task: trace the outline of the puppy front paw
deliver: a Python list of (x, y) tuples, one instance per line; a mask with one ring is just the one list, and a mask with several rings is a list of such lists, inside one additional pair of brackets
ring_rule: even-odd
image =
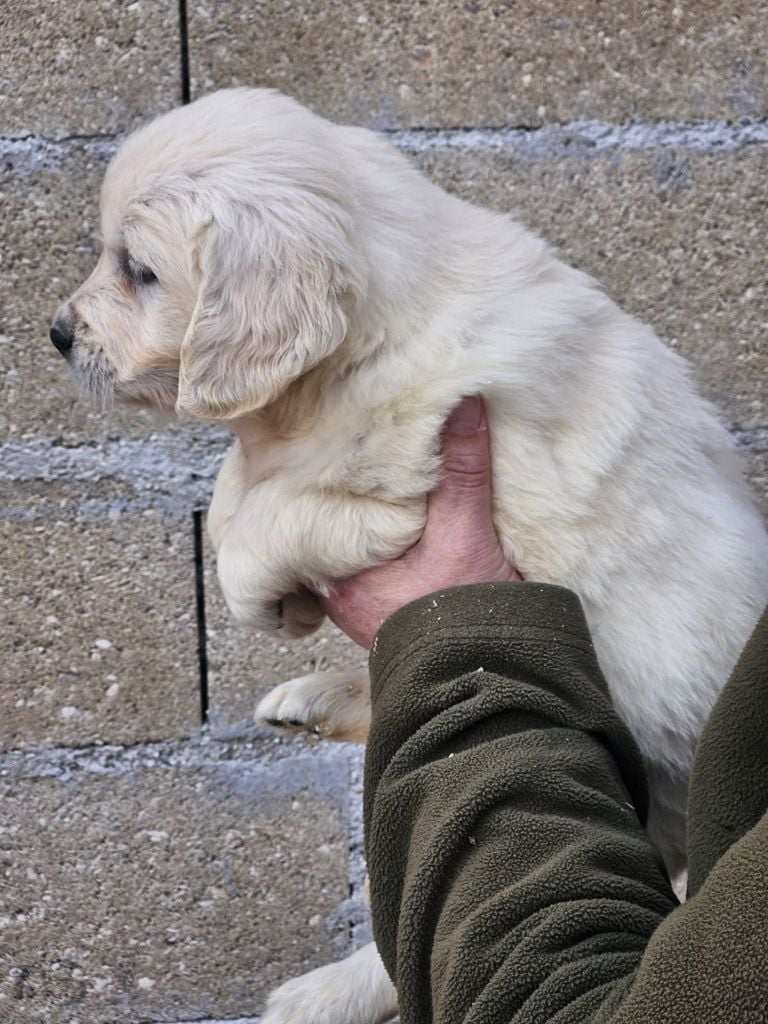
[(247, 628), (263, 632), (271, 632), (283, 629), (284, 625), (284, 610), (283, 601), (262, 602), (237, 600), (225, 593), (225, 601), (233, 617), (238, 624)]
[(270, 592), (263, 588), (256, 589), (254, 583), (249, 587), (232, 584), (231, 573), (226, 577), (221, 569), (219, 575), (224, 599), (233, 617), (240, 625), (261, 631), (283, 630), (287, 637), (300, 638), (317, 630), (326, 616), (318, 598), (307, 587), (300, 585), (276, 600), (274, 591)]
[(301, 977), (288, 981), (270, 995), (261, 1024), (380, 1024), (391, 1019), (397, 1012), (396, 993), (377, 954), (374, 944), (369, 944), (342, 961), (319, 968)]
[(309, 589), (303, 586), (299, 586), (296, 591), (286, 594), (282, 602), (283, 627), (287, 636), (291, 638), (300, 638), (316, 631), (323, 622), (325, 615), (319, 600)]
[(285, 729), (308, 731), (325, 738), (341, 741), (365, 743), (370, 725), (370, 684), (367, 671), (355, 672), (333, 672), (315, 673), (291, 680), (276, 687), (263, 698), (256, 709), (256, 721)]

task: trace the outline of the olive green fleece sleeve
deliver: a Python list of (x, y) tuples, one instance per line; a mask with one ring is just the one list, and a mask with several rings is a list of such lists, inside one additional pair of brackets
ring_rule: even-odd
[(685, 904), (667, 917), (653, 935), (629, 990), (609, 1024), (688, 1024), (764, 1024), (768, 1019), (768, 763), (768, 613), (766, 609), (710, 716), (697, 750), (691, 782), (688, 813), (689, 865), (689, 898)]
[(688, 810), (689, 852), (689, 897), (697, 892), (717, 862), (734, 842), (755, 826), (768, 809), (768, 608), (758, 623), (708, 721), (698, 745), (690, 789)]
[(402, 1024), (528, 1024), (581, 1022), (606, 1017), (621, 1002), (654, 930), (676, 904), (661, 864), (641, 826), (647, 798), (644, 772), (635, 744), (611, 706), (577, 597), (559, 587), (517, 583), (464, 587), (429, 596), (396, 613), (380, 630), (371, 654), (373, 722), (366, 755), (365, 826), (375, 935), (384, 962), (399, 991)]

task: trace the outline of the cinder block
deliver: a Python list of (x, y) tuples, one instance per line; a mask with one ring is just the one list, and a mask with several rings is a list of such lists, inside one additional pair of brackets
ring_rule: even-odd
[(192, 87), (195, 95), (235, 84), (270, 86), (293, 95), (328, 117), (379, 127), (538, 125), (584, 118), (611, 121), (664, 118), (688, 121), (764, 116), (768, 99), (764, 55), (767, 33), (763, 5), (756, 0), (689, 5), (607, 3), (592, 0), (569, 6), (550, 0), (526, 5), (490, 0), (457, 3), (384, 0), (375, 4), (361, 0), (291, 0), (278, 4), (225, 0), (205, 0), (189, 7)]
[(0, 446), (0, 517), (27, 519), (55, 515), (59, 508), (73, 505), (83, 519), (113, 521), (122, 517), (162, 514), (163, 520), (189, 523), (192, 510), (207, 507), (220, 462), (231, 441), (228, 432), (200, 424), (194, 427), (137, 438), (124, 437), (110, 438), (103, 444), (64, 444), (60, 439), (47, 437), (10, 441)]
[(46, 760), (39, 756), (0, 763), (2, 885), (0, 889), (0, 1019), (13, 1024), (120, 1024), (218, 1018), (255, 1014), (263, 1006), (263, 994), (279, 982), (340, 956), (346, 950), (347, 842), (344, 811), (348, 785), (347, 765), (339, 750), (265, 762), (247, 748), (187, 743), (124, 751), (104, 750)]
[(726, 153), (679, 149), (590, 151), (576, 145), (573, 157), (542, 149), (529, 156), (525, 149), (469, 149), (435, 145), (411, 153), (416, 162), (444, 187), (471, 200), (504, 211), (517, 212), (523, 221), (557, 246), (568, 261), (594, 275), (625, 309), (651, 324), (668, 344), (691, 360), (703, 391), (714, 400), (730, 423), (745, 427), (768, 424), (768, 346), (765, 341), (768, 282), (764, 272), (765, 182), (768, 171), (768, 147), (757, 146)]
[(747, 435), (742, 442), (742, 451), (745, 461), (747, 477), (754, 491), (767, 525), (768, 525), (768, 430), (760, 430)]
[(3, 67), (0, 82), (0, 136), (15, 137), (37, 134), (53, 138), (114, 133), (130, 128), (150, 115), (173, 106), (180, 98), (180, 74), (178, 8), (176, 0), (155, 0), (151, 2), (117, 3), (112, 0), (82, 0), (52, 4), (43, 0), (4, 3), (3, 15)]
[(295, 677), (322, 670), (364, 670), (367, 665), (367, 652), (356, 645), (328, 621), (315, 633), (299, 640), (287, 640), (278, 633), (261, 633), (238, 626), (227, 609), (216, 578), (214, 559), (208, 560), (205, 584), (208, 670), (209, 674), (209, 723), (214, 734), (221, 737), (259, 735), (263, 732), (254, 725), (254, 710), (260, 698), (276, 685)]
[(0, 518), (0, 541), (4, 553), (0, 589), (2, 656), (0, 663), (0, 748), (101, 743), (125, 743), (189, 735), (201, 724), (192, 521), (167, 520), (152, 507), (137, 515), (123, 515), (115, 504), (112, 519), (91, 520), (78, 511), (78, 505), (63, 498), (58, 505), (50, 488), (46, 500), (37, 495)]
[(141, 436), (163, 428), (166, 424), (150, 414), (124, 405), (105, 410), (92, 401), (79, 397), (66, 365), (48, 338), (50, 321), (57, 307), (88, 276), (97, 259), (98, 200), (103, 173), (115, 147), (113, 143), (87, 142), (48, 144), (32, 140), (0, 143), (0, 203), (4, 212), (0, 222), (0, 292), (0, 439), (42, 436), (60, 437), (66, 444), (104, 439), (107, 435)]

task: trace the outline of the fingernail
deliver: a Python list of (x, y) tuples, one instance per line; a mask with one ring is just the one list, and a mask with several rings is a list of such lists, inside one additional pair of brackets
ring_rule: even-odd
[(478, 397), (473, 396), (464, 399), (451, 413), (446, 423), (446, 429), (451, 432), (461, 434), (470, 434), (479, 430), (483, 419), (482, 403)]

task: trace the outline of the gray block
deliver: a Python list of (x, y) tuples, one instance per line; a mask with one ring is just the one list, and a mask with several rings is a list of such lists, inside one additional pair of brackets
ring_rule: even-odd
[(279, 982), (340, 956), (346, 947), (347, 845), (344, 810), (349, 773), (344, 758), (319, 754), (265, 762), (245, 748), (187, 744), (140, 748), (134, 751), (99, 750), (48, 761), (38, 757), (0, 762), (0, 798), (3, 808), (2, 854), (5, 884), (0, 890), (0, 1019), (19, 1024), (127, 1024), (249, 1015), (259, 1012), (266, 992)]
[(178, 10), (177, 0), (155, 0), (151, 2), (116, 3), (111, 0), (82, 0), (53, 4), (40, 0), (6, 0), (3, 11), (3, 66), (0, 79), (0, 137), (39, 134), (51, 138), (119, 132), (180, 101), (180, 81)]
[(55, 515), (62, 504), (74, 503), (79, 517), (88, 522), (161, 513), (165, 522), (175, 521), (189, 526), (192, 510), (207, 507), (223, 453), (231, 442), (227, 431), (200, 426), (135, 438), (111, 438), (102, 444), (66, 444), (57, 438), (32, 438), (9, 441), (0, 446), (0, 516), (28, 519)]
[(757, 502), (768, 525), (768, 428), (745, 433), (740, 439), (740, 445), (745, 462), (746, 476), (754, 491)]
[(194, 96), (231, 84), (269, 86), (288, 92), (326, 116), (377, 127), (534, 125), (583, 118), (618, 121), (666, 118), (690, 121), (765, 115), (768, 94), (764, 56), (767, 32), (763, 6), (758, 0), (738, 0), (727, 5), (710, 2), (687, 5), (604, 3), (588, 0), (575, 7), (548, 1), (523, 7), (515, 3), (388, 0), (374, 4), (356, 0), (289, 0), (279, 4), (238, 0), (205, 0), (189, 7), (191, 72)]
[(652, 324), (663, 339), (692, 362), (703, 392), (714, 400), (730, 423), (745, 427), (768, 424), (768, 346), (765, 341), (768, 286), (764, 270), (765, 201), (764, 184), (768, 170), (768, 147), (759, 145), (723, 152), (671, 147), (639, 149), (599, 149), (574, 139), (573, 146), (532, 149), (517, 146), (453, 147), (439, 141), (411, 152), (416, 162), (444, 187), (466, 198), (500, 210), (517, 212), (523, 221), (557, 246), (568, 261), (594, 275), (625, 309)]
[(117, 505), (112, 520), (89, 521), (78, 514), (78, 505), (64, 500), (57, 506), (50, 489), (46, 498), (21, 502), (16, 515), (0, 519), (0, 543), (4, 552), (0, 594), (0, 748), (64, 745), (78, 746), (99, 742), (135, 743), (145, 740), (189, 735), (200, 725), (200, 705), (192, 521), (169, 521), (154, 509), (123, 517)]

